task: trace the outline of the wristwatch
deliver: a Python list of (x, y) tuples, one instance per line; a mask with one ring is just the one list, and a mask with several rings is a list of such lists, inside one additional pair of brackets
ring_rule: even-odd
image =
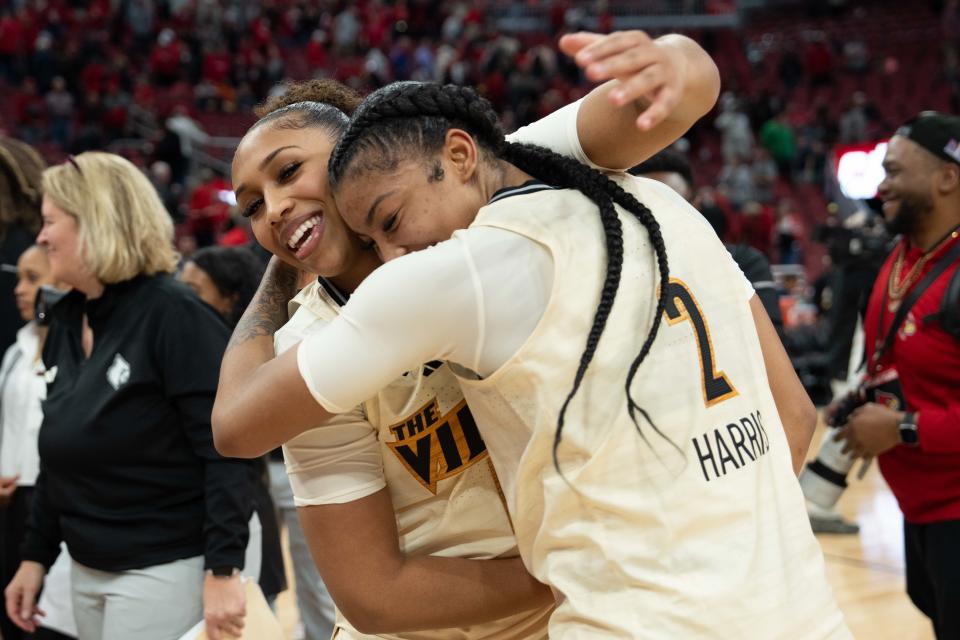
[(918, 431), (916, 415), (914, 412), (907, 412), (899, 424), (899, 429), (900, 439), (903, 444), (910, 447), (916, 447), (919, 443)]
[(239, 573), (239, 569), (235, 567), (226, 565), (222, 566), (217, 566), (207, 569), (206, 574), (214, 577), (221, 578), (231, 578)]

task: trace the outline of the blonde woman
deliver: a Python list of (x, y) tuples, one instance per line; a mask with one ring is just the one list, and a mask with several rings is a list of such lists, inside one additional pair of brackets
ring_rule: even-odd
[(37, 242), (47, 249), (53, 276), (74, 289), (52, 309), (52, 323), (43, 352), (47, 397), (39, 440), (41, 467), (23, 549), (24, 560), (5, 593), (7, 614), (22, 630), (33, 631), (37, 624), (36, 595), (64, 540), (72, 558), (72, 599), (80, 638), (158, 640), (175, 639), (204, 618), (211, 639), (241, 634), (245, 602), (240, 578), (251, 513), (251, 465), (219, 456), (213, 448), (210, 419), (220, 360), (229, 332), (213, 311), (171, 276), (178, 259), (172, 247), (172, 224), (152, 185), (136, 167), (119, 156), (91, 151), (43, 173), (42, 228)]

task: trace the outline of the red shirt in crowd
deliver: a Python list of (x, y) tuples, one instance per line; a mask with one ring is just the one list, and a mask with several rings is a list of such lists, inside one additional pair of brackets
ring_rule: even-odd
[(230, 190), (231, 186), (223, 179), (218, 177), (197, 186), (190, 197), (188, 211), (188, 221), (193, 231), (210, 232), (218, 232), (224, 225), (229, 217), (230, 206), (221, 199), (221, 193)]
[[(907, 521), (918, 524), (960, 519), (960, 341), (946, 333), (936, 322), (925, 323), (923, 319), (939, 311), (943, 294), (958, 264), (952, 265), (931, 284), (912, 307), (901, 326), (889, 351), (878, 365), (871, 364), (877, 338), (884, 340), (894, 315), (887, 308), (887, 285), (896, 256), (906, 243), (906, 255), (900, 274), (902, 279), (923, 255), (919, 249), (902, 240), (882, 267), (872, 291), (865, 320), (866, 351), (871, 375), (895, 365), (898, 371), (907, 410), (918, 412), (919, 446), (915, 448), (899, 445), (879, 456), (880, 469), (897, 499)], [(960, 235), (956, 235), (925, 264), (919, 279), (934, 266), (938, 257), (960, 240)]]
[(149, 61), (150, 69), (157, 74), (170, 77), (175, 76), (179, 68), (181, 57), (181, 46), (178, 41), (174, 41), (166, 46), (161, 46), (157, 45), (152, 52)]
[(12, 56), (21, 53), (23, 36), (23, 28), (20, 22), (14, 17), (10, 16), (0, 18), (0, 55)]
[(230, 73), (231, 63), (229, 54), (225, 51), (208, 52), (204, 57), (203, 64), (203, 76), (214, 84), (218, 84), (224, 81)]

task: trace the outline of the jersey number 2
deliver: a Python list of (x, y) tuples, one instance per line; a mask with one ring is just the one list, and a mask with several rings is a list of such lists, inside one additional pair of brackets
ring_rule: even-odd
[(705, 406), (710, 407), (739, 394), (722, 371), (717, 371), (709, 329), (695, 297), (686, 284), (671, 277), (665, 297), (665, 314), (670, 326), (689, 320), (693, 328), (699, 352), (702, 384)]

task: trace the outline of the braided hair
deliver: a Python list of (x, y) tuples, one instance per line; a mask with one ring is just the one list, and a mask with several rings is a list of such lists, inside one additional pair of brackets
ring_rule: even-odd
[(401, 81), (371, 93), (358, 108), (332, 153), (329, 166), (330, 183), (334, 188), (346, 178), (362, 173), (394, 170), (401, 161), (418, 152), (422, 158), (440, 151), (449, 128), (460, 128), (471, 134), (487, 157), (499, 158), (542, 181), (554, 186), (579, 190), (598, 206), (606, 240), (607, 270), (591, 329), (570, 390), (560, 410), (553, 446), (554, 465), (559, 470), (557, 451), (562, 438), (566, 410), (579, 389), (601, 338), (619, 286), (623, 260), (622, 224), (614, 208), (615, 203), (634, 214), (647, 230), (656, 255), (659, 272), (659, 283), (654, 320), (639, 353), (631, 364), (625, 383), (629, 415), (641, 437), (647, 441), (636, 415), (640, 413), (659, 435), (666, 439), (643, 409), (633, 400), (631, 386), (637, 370), (651, 349), (664, 313), (664, 295), (668, 288), (669, 274), (666, 250), (658, 223), (648, 208), (600, 172), (541, 147), (506, 142), (493, 106), (468, 87)]

